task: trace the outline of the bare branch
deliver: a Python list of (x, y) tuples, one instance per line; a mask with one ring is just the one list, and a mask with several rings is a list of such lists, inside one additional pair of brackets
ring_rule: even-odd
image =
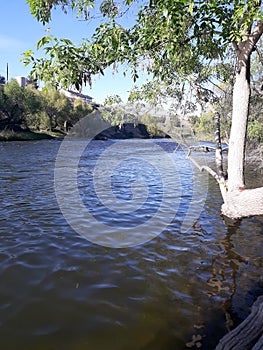
[(210, 79), (208, 78), (207, 80), (213, 85), (220, 90), (225, 94), (226, 94), (226, 91), (219, 86), (219, 85), (215, 83)]
[(201, 172), (205, 170), (206, 171), (213, 177), (215, 178), (218, 183), (220, 183), (220, 179), (216, 172), (209, 167), (207, 166), (202, 166), (200, 165), (190, 156), (191, 152), (191, 148), (189, 148), (188, 153), (186, 157), (188, 159), (198, 168)]

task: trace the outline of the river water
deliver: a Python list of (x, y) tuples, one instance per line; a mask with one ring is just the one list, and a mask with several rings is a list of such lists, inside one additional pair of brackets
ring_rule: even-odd
[[(258, 295), (263, 293), (263, 217), (248, 218), (236, 223), (226, 223), (220, 215), (221, 196), (215, 181), (204, 174), (197, 174), (187, 161), (183, 150), (174, 151), (177, 146), (171, 141), (131, 140), (125, 143), (106, 141), (94, 141), (83, 151), (78, 164), (76, 185), (82, 201), (88, 209), (90, 217), (79, 226), (81, 218), (71, 199), (71, 184), (62, 181), (54, 186), (54, 168), (61, 168), (61, 163), (55, 163), (61, 142), (57, 140), (0, 143), (0, 192), (1, 204), (0, 221), (0, 348), (7, 350), (176, 350), (191, 348), (214, 349), (220, 338), (231, 328), (247, 316), (251, 305)], [(176, 165), (165, 170), (167, 178), (161, 173), (165, 152)], [(133, 211), (129, 200), (136, 198), (137, 204), (142, 202), (138, 192), (147, 197), (141, 207)], [(112, 169), (111, 188), (113, 197), (106, 191), (107, 183), (103, 176), (111, 174), (108, 169)], [(103, 152), (111, 162), (108, 167), (102, 162), (96, 171), (95, 166)], [(161, 207), (161, 200), (164, 195), (163, 185), (172, 186), (165, 192), (168, 199), (166, 206)], [(76, 150), (72, 145), (70, 155), (66, 156), (65, 163), (74, 158)], [(74, 214), (73, 220), (64, 213), (68, 205)], [(203, 156), (208, 164), (212, 164), (212, 153)], [(144, 226), (151, 216), (156, 218), (149, 226)], [(254, 176), (247, 174), (251, 185), (255, 184)], [(108, 208), (116, 198), (119, 207)], [(173, 218), (166, 216), (169, 211), (175, 214)], [(115, 160), (120, 160), (121, 165), (116, 167)], [(104, 153), (114, 147), (111, 153)], [(125, 231), (129, 225), (131, 231)], [(123, 159), (123, 152), (128, 154)]]

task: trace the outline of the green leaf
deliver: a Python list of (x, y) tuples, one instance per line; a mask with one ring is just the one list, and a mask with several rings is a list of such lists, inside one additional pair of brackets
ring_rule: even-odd
[(190, 1), (189, 8), (190, 15), (191, 14), (193, 14), (194, 6), (194, 1)]
[(22, 54), (26, 57), (31, 57), (33, 55), (33, 51), (31, 50), (27, 50), (29, 51), (26, 51)]
[(51, 42), (52, 40), (52, 36), (46, 36), (42, 38), (37, 42), (37, 48), (38, 50), (47, 43)]
[(168, 15), (168, 10), (166, 7), (163, 11), (164, 18), (165, 16), (167, 19)]
[(67, 45), (69, 45), (73, 46), (74, 45), (71, 40), (67, 39), (61, 39), (59, 40)]

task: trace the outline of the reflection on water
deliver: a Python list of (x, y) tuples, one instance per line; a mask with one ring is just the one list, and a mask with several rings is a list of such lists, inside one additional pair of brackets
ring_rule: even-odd
[[(63, 218), (56, 201), (53, 185), (53, 171), (55, 159), (60, 143), (56, 141), (40, 141), (36, 142), (13, 142), (0, 144), (1, 223), (0, 230), (0, 348), (7, 350), (51, 349), (76, 350), (148, 350), (177, 350), (191, 348), (213, 349), (222, 335), (237, 322), (246, 316), (257, 294), (262, 292), (263, 246), (263, 217), (245, 219), (238, 223), (226, 226), (219, 214), (221, 200), (220, 193), (213, 179), (209, 180), (209, 190), (206, 202), (200, 217), (186, 234), (180, 231), (180, 222), (188, 205), (189, 191), (182, 190), (182, 199), (175, 220), (154, 240), (133, 248), (115, 249), (95, 245), (75, 233)], [(96, 141), (97, 149), (105, 147), (103, 141)], [(191, 187), (186, 176), (181, 186)]]

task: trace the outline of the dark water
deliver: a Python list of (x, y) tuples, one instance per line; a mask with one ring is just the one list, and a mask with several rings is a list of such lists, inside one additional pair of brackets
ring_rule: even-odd
[[(166, 350), (195, 349), (202, 345), (202, 349), (213, 349), (219, 340), (233, 324), (240, 322), (249, 312), (249, 308), (258, 294), (263, 294), (263, 217), (249, 218), (237, 223), (224, 223), (219, 213), (221, 197), (214, 179), (208, 180), (208, 192), (198, 220), (193, 219), (188, 232), (183, 231), (182, 224), (188, 218), (191, 224), (191, 203), (193, 199), (193, 171), (185, 159), (185, 154), (181, 151), (173, 153), (174, 145), (168, 142), (161, 142), (161, 147), (175, 158), (180, 180), (180, 195), (173, 193), (176, 210), (175, 218), (157, 237), (138, 246), (118, 249), (94, 244), (75, 232), (64, 218), (57, 203), (54, 187), (54, 165), (60, 142), (54, 141), (0, 143), (1, 224), (0, 231), (0, 349), (13, 350)], [(111, 220), (115, 213), (99, 203), (91, 183), (93, 168), (98, 156), (107, 146), (107, 142), (96, 141), (81, 159), (78, 175), (78, 184), (81, 198), (97, 218), (107, 224), (110, 232), (120, 226), (140, 224), (157, 211), (161, 192), (158, 177), (152, 176), (154, 170), (139, 162), (139, 173), (133, 159), (126, 170), (115, 169), (112, 181), (113, 193), (125, 201), (133, 196), (131, 187), (127, 185), (135, 176), (141, 176), (141, 170), (147, 174), (146, 184), (149, 188), (147, 200), (142, 209), (126, 216), (123, 222), (117, 213), (115, 219)], [(136, 150), (136, 141), (130, 141), (130, 147), (137, 155), (144, 153), (141, 146)], [(92, 235), (95, 228), (91, 225), (88, 230)], [(195, 180), (202, 184), (203, 179), (199, 176)], [(212, 155), (207, 155), (207, 161), (212, 162)], [(89, 165), (87, 160), (88, 154), (91, 160)], [(68, 196), (67, 187), (64, 196)]]

